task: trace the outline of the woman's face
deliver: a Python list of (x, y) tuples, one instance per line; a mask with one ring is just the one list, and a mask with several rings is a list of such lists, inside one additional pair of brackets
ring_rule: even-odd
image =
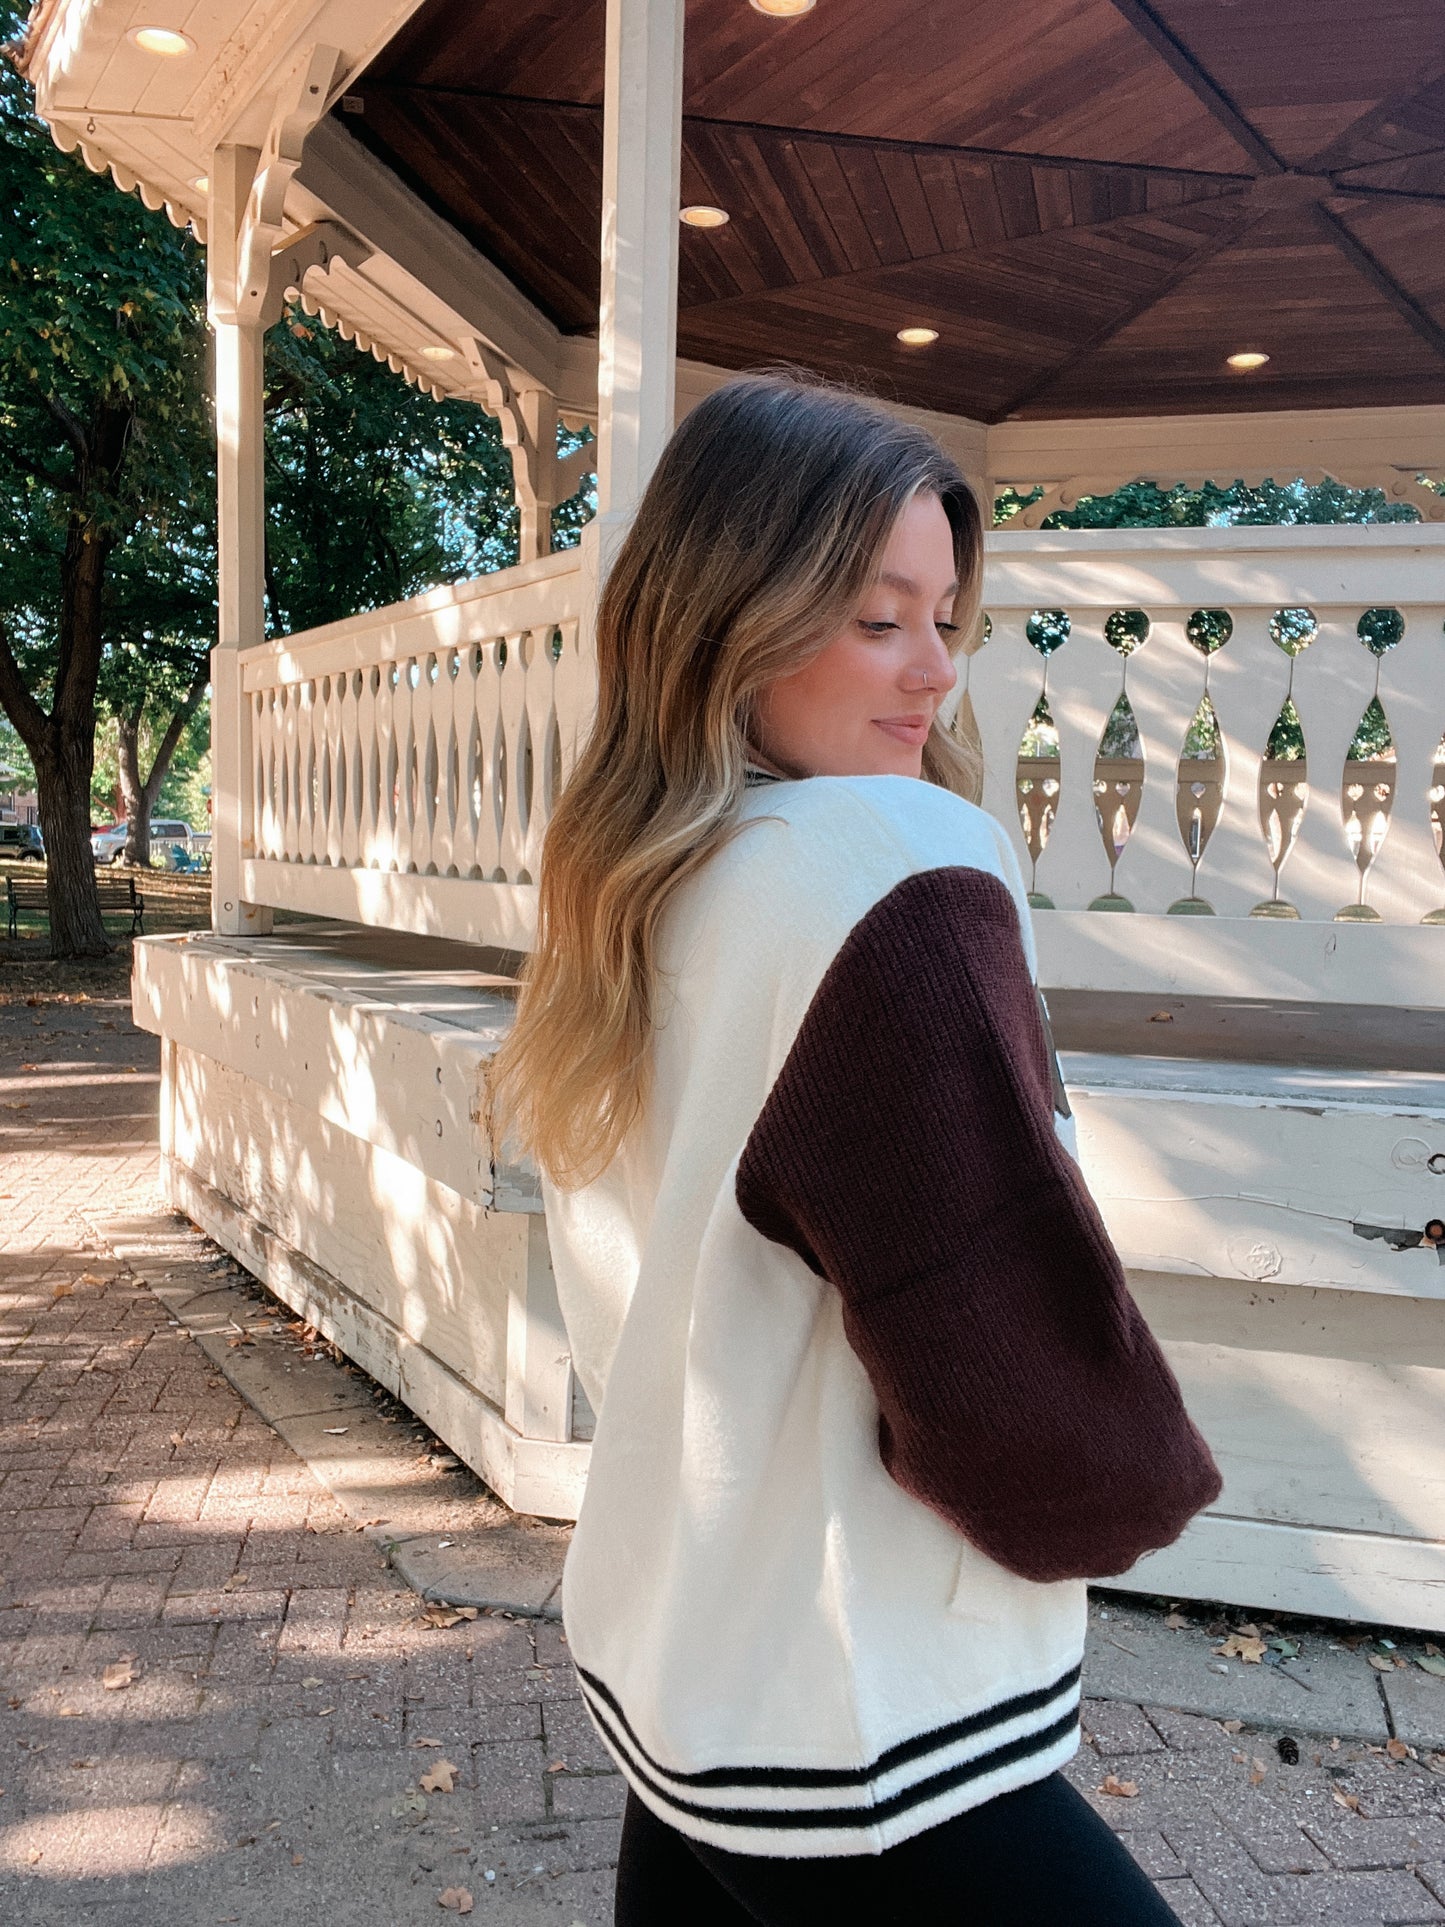
[(778, 770), (795, 775), (920, 775), (923, 747), (938, 707), (957, 681), (949, 647), (954, 637), (953, 608), (957, 587), (952, 531), (941, 502), (934, 495), (918, 495), (904, 508), (883, 551), (877, 575), (849, 624), (802, 668), (763, 687), (755, 712), (755, 746)]

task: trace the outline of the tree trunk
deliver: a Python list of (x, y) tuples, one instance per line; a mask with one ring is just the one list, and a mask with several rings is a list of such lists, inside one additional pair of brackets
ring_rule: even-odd
[(153, 792), (141, 777), (139, 738), (141, 715), (137, 713), (131, 716), (117, 716), (119, 779), (126, 831), (123, 855), (126, 862), (144, 868), (150, 865), (150, 820)]
[(150, 861), (150, 828), (152, 812), (184, 730), (199, 706), (209, 682), (209, 665), (199, 670), (189, 690), (169, 720), (147, 776), (141, 779), (139, 738), (143, 712), (117, 717), (118, 739), (118, 761), (127, 828), (125, 861), (148, 868)]
[(103, 958), (112, 947), (104, 928), (98, 904), (90, 839), (90, 786), (93, 744), (89, 738), (63, 737), (52, 730), (53, 753), (35, 759), (40, 819), (45, 840), (51, 957), (59, 959)]
[(52, 958), (63, 960), (105, 956), (111, 948), (100, 915), (90, 843), (91, 782), (94, 762), (95, 705), (103, 640), (103, 589), (114, 538), (98, 522), (94, 507), (119, 474), (135, 417), (130, 404), (99, 400), (87, 426), (52, 396), (43, 398), (72, 448), (76, 467), (64, 491), (72, 501), (61, 568), (61, 601), (53, 707), (48, 716), (28, 687), (4, 631), (0, 627), (0, 701), (24, 741), (36, 771), (41, 823), (47, 851), (47, 889)]
[(95, 698), (102, 645), (102, 597), (111, 541), (96, 532), (89, 518), (72, 517), (64, 553), (59, 662), (45, 771), (36, 761), (41, 825), (46, 841), (51, 957), (61, 959), (104, 956), (110, 949), (98, 905), (90, 840), (91, 782), (94, 764)]

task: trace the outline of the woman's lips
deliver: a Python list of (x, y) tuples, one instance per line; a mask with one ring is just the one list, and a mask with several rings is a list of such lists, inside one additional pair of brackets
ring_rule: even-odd
[(898, 741), (912, 747), (922, 747), (926, 741), (931, 727), (931, 718), (919, 716), (873, 719), (876, 726)]

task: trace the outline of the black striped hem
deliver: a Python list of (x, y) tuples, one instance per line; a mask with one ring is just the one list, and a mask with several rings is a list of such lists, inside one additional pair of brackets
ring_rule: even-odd
[[(631, 1776), (661, 1801), (690, 1820), (749, 1830), (857, 1829), (884, 1822), (983, 1777), (1051, 1750), (1077, 1727), (1080, 1668), (1077, 1664), (1051, 1686), (1022, 1694), (983, 1711), (895, 1745), (868, 1766), (853, 1768), (718, 1768), (692, 1773), (672, 1772), (643, 1749), (614, 1695), (595, 1676), (577, 1668), (589, 1707), (608, 1742)], [(731, 1787), (781, 1791), (790, 1788), (874, 1788), (879, 1780), (905, 1766), (1044, 1708), (1066, 1691), (1074, 1695), (1065, 1711), (1044, 1725), (943, 1768), (887, 1795), (875, 1794), (860, 1804), (828, 1807), (715, 1806), (690, 1798), (674, 1789)]]

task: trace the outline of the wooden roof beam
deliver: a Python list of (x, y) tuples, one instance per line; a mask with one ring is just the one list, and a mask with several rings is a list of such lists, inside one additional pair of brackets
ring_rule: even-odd
[(1207, 109), (1212, 116), (1248, 154), (1262, 173), (1286, 172), (1285, 163), (1229, 97), (1207, 73), (1143, 0), (1110, 0), (1115, 9)]
[[(325, 118), (308, 139), (297, 180), (351, 229), (439, 300), (509, 363), (558, 396), (564, 413), (592, 414), (596, 388), (578, 380), (582, 361), (552, 322), (498, 269), (331, 117)], [(586, 360), (595, 361), (595, 345)]]
[(996, 419), (1006, 419), (1044, 394), (1055, 382), (1146, 312), (1217, 254), (1234, 245), (1266, 216), (1266, 211), (1252, 211), (1249, 218), (1212, 236), (1160, 282), (1152, 283), (1146, 292), (1125, 311), (1112, 319), (1009, 400)]
[(1314, 209), (1316, 219), (1328, 237), (1356, 270), (1377, 289), (1424, 341), (1445, 361), (1445, 327), (1398, 282), (1393, 275), (1365, 244), (1356, 236), (1341, 215), (1320, 201)]

